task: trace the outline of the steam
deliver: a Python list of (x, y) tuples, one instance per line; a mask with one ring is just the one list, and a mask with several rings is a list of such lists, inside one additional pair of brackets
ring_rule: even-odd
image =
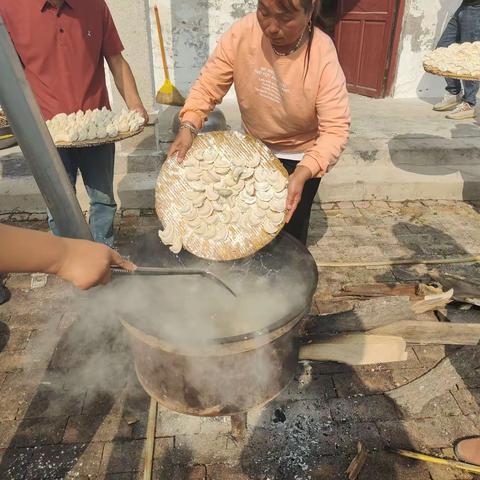
[[(195, 358), (195, 348), (207, 346), (215, 339), (240, 336), (260, 331), (284, 319), (285, 323), (305, 310), (311, 282), (308, 272), (304, 271), (298, 252), (285, 252), (280, 261), (270, 253), (234, 264), (213, 263), (207, 267), (236, 292), (236, 298), (219, 285), (203, 277), (145, 276), (119, 276), (108, 285), (85, 292), (76, 292), (69, 302), (69, 315), (76, 319), (63, 335), (52, 359), (62, 369), (70, 369), (64, 379), (69, 391), (106, 393), (117, 396), (134, 368), (133, 356), (128, 347), (127, 335), (120, 323), (122, 319), (143, 332), (192, 352), (192, 361), (187, 367), (186, 377), (200, 396), (199, 401), (208, 403), (208, 398), (201, 398), (204, 386), (216, 385), (233, 372), (224, 372), (221, 361), (204, 363)], [(273, 363), (269, 356), (259, 351), (235, 366), (235, 374), (239, 379), (251, 378), (256, 385), (266, 384), (278, 376), (279, 364)], [(245, 383), (239, 382), (234, 391), (225, 392), (225, 403), (245, 395)], [(193, 268), (205, 268), (205, 261), (198, 265), (187, 265)]]

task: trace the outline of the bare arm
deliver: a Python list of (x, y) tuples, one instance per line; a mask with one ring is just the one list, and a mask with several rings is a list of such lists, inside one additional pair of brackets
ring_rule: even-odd
[(69, 239), (54, 236), (48, 233), (4, 225), (0, 225), (0, 272), (11, 273), (15, 272), (22, 273), (37, 272), (55, 274), (71, 282), (79, 288), (86, 289), (99, 284), (106, 284), (110, 279), (110, 265), (118, 265), (128, 270), (134, 270), (135, 266), (121, 257), (118, 253), (104, 245), (90, 241)]
[(128, 63), (121, 53), (117, 55), (111, 56), (106, 59), (113, 76), (117, 88), (124, 100), (127, 106), (131, 110), (136, 110), (140, 112), (148, 123), (148, 115), (142, 102), (139, 95), (135, 79), (131, 69)]

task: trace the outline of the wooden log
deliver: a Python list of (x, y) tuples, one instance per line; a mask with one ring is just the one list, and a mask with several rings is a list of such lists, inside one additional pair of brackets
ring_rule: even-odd
[(357, 447), (357, 454), (352, 461), (349, 466), (346, 472), (349, 480), (357, 480), (358, 477), (366, 461), (368, 456), (368, 452), (365, 448), (361, 442), (358, 442)]
[(480, 286), (478, 282), (458, 276), (445, 273), (440, 274), (438, 273), (431, 273), (430, 275), (446, 289), (453, 289), (453, 299), (460, 302), (468, 303), (473, 305), (480, 306)]
[(358, 303), (353, 310), (336, 314), (320, 316), (311, 318), (306, 322), (304, 329), (305, 335), (309, 336), (313, 336), (326, 333), (335, 333), (367, 331), (391, 323), (401, 321), (413, 321), (417, 319), (411, 308), (411, 303), (409, 297), (403, 296), (401, 297), (387, 297), (375, 298)]
[(155, 441), (156, 427), (158, 411), (158, 404), (156, 400), (152, 397), (150, 401), (149, 413), (148, 415), (147, 432), (145, 448), (144, 455), (144, 471), (143, 480), (151, 480), (153, 473), (153, 465), (155, 445)]
[(347, 300), (343, 299), (337, 299), (335, 300), (329, 300), (325, 301), (315, 300), (315, 304), (318, 314), (323, 316), (328, 315), (343, 313), (353, 311), (355, 306), (355, 301), (350, 299)]
[(413, 416), (421, 413), (424, 407), (432, 400), (444, 394), (455, 385), (463, 383), (463, 378), (474, 375), (476, 371), (475, 369), (479, 361), (478, 356), (479, 351), (478, 347), (474, 349), (470, 347), (464, 347), (440, 361), (437, 365), (428, 372), (407, 384), (385, 393), (385, 395), (394, 401), (401, 412), (409, 416)]
[(336, 297), (353, 296), (360, 297), (401, 296), (408, 296), (413, 299), (416, 298), (416, 292), (417, 286), (413, 283), (408, 284), (390, 283), (375, 283), (373, 284), (351, 284), (345, 285), (340, 293), (335, 295)]
[(429, 311), (432, 311), (443, 308), (449, 303), (453, 300), (453, 288), (448, 291), (440, 294), (428, 295), (422, 300), (412, 303), (412, 309), (414, 313), (419, 314), (425, 313)]
[(317, 342), (305, 345), (300, 347), (299, 360), (328, 361), (343, 363), (350, 365), (367, 365), (403, 361), (407, 360), (406, 343), (401, 337), (378, 335), (356, 334), (339, 335)]
[(397, 322), (370, 330), (367, 334), (380, 335), (392, 335), (402, 337), (406, 342), (423, 345), (477, 345), (480, 341), (480, 324), (470, 324), (439, 322), (406, 321), (404, 322)]

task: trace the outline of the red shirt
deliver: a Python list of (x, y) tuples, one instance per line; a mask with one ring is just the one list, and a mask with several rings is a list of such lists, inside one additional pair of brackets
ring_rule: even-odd
[(45, 119), (49, 119), (59, 113), (70, 113), (81, 110), (109, 107), (108, 93), (105, 80), (104, 59), (119, 54), (124, 50), (109, 10), (104, 0), (65, 0), (59, 10), (47, 0), (0, 0), (0, 14), (3, 18), (24, 68), (27, 79), (33, 91)]

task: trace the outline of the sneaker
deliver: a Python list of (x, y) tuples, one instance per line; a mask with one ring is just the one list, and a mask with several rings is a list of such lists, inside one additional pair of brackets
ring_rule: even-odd
[(469, 103), (465, 102), (461, 102), (453, 111), (446, 116), (446, 118), (456, 120), (471, 119), (475, 118), (475, 108), (470, 105)]
[(454, 95), (448, 92), (446, 92), (442, 101), (434, 105), (433, 108), (434, 111), (447, 111), (452, 110), (461, 103), (461, 99), (460, 94)]

